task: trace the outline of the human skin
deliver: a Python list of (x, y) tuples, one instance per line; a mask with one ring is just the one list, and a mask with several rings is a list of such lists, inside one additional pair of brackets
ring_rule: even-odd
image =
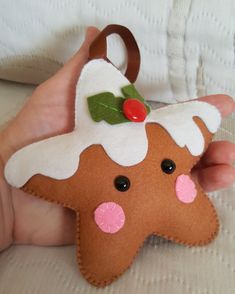
[[(73, 211), (55, 204), (39, 199), (20, 190), (9, 186), (4, 178), (4, 166), (11, 155), (19, 149), (31, 143), (60, 134), (72, 131), (74, 122), (74, 108), (75, 86), (81, 70), (87, 61), (89, 45), (99, 33), (98, 29), (92, 27), (87, 30), (86, 38), (80, 50), (52, 77), (37, 87), (33, 93), (27, 100), (23, 108), (11, 122), (6, 127), (0, 134), (0, 251), (6, 248), (13, 244), (27, 244), (47, 246), (52, 245), (74, 244), (75, 218)], [(235, 170), (232, 166), (233, 161), (235, 161), (235, 145), (229, 142), (223, 141), (211, 143), (208, 149), (193, 172), (194, 177), (207, 192), (216, 190), (230, 186), (235, 182)], [(214, 95), (201, 98), (200, 99), (216, 106), (220, 111), (223, 117), (227, 116), (235, 110), (235, 103), (229, 96), (223, 95)]]

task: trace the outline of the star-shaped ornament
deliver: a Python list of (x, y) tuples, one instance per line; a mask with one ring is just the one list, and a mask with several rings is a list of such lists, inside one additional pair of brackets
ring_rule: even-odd
[[(195, 101), (168, 106), (154, 110), (149, 108), (146, 103), (134, 94), (125, 98), (123, 89), (134, 88), (129, 82), (113, 65), (102, 59), (97, 59), (88, 62), (83, 69), (77, 84), (75, 107), (75, 127), (72, 132), (54, 137), (29, 145), (18, 151), (11, 157), (6, 166), (5, 175), (9, 183), (33, 195), (62, 205), (75, 211), (77, 218), (76, 242), (77, 248), (77, 258), (81, 273), (89, 282), (98, 287), (106, 286), (115, 280), (129, 268), (143, 243), (149, 235), (154, 234), (181, 244), (193, 246), (206, 244), (212, 241), (218, 231), (218, 220), (214, 206), (198, 184), (193, 181), (190, 172), (201, 157), (219, 126), (221, 118), (219, 112), (215, 107), (204, 102)], [(143, 118), (136, 122), (132, 118), (134, 114)], [(107, 97), (111, 97), (112, 102), (107, 106)], [(103, 97), (100, 93), (106, 93)]]

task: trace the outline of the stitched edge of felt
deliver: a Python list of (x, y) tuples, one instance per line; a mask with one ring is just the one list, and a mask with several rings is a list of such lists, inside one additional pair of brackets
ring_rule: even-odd
[[(207, 244), (211, 242), (215, 238), (218, 233), (219, 229), (219, 221), (216, 210), (214, 206), (208, 196), (204, 193), (204, 195), (208, 200), (213, 211), (214, 218), (216, 221), (216, 230), (210, 235), (208, 239), (202, 241), (202, 240), (196, 241), (198, 242), (189, 243), (178, 238), (172, 237), (170, 235), (162, 234), (155, 232), (148, 234), (139, 248), (136, 252), (132, 260), (128, 266), (124, 268), (124, 270), (118, 275), (113, 276), (107, 280), (99, 281), (89, 272), (86, 271), (83, 265), (82, 260), (82, 256), (80, 253), (80, 245), (79, 222), (79, 211), (75, 210), (73, 207), (55, 200), (49, 200), (48, 198), (38, 194), (34, 191), (27, 188), (26, 186), (21, 189), (25, 192), (29, 193), (34, 196), (36, 196), (45, 200), (56, 203), (73, 210), (76, 212), (76, 236), (77, 256), (77, 260), (79, 267), (80, 271), (86, 280), (96, 287), (103, 287), (107, 286), (120, 277), (125, 272), (130, 268), (139, 252), (143, 246), (147, 237), (151, 235), (156, 235), (164, 238), (168, 240), (173, 241), (179, 244), (190, 246), (202, 246)], [(203, 192), (199, 184), (198, 187)]]
[[(80, 248), (79, 243), (80, 245), (79, 223), (79, 216), (77, 215), (76, 235), (77, 253), (77, 261), (81, 272), (86, 280), (96, 287), (103, 288), (109, 285), (116, 280), (121, 276), (131, 267), (139, 252), (143, 246), (148, 236), (155, 235), (159, 237), (162, 237), (168, 240), (173, 241), (179, 244), (186, 245), (190, 247), (193, 246), (202, 246), (212, 242), (218, 233), (219, 229), (219, 222), (216, 211), (213, 204), (212, 204), (210, 200), (209, 201), (213, 211), (214, 218), (216, 221), (216, 230), (210, 235), (208, 239), (204, 240), (200, 240), (196, 242), (189, 243), (179, 239), (180, 238), (175, 238), (168, 235), (163, 234), (159, 234), (156, 232), (154, 232), (146, 237), (135, 254), (132, 260), (127, 267), (125, 267), (123, 271), (120, 274), (113, 276), (107, 280), (98, 281), (90, 272), (87, 272), (83, 266), (82, 260), (82, 256), (80, 253)], [(209, 199), (207, 195), (205, 193), (204, 195)]]
[[(79, 266), (80, 271), (86, 280), (93, 285), (100, 288), (106, 287), (116, 280), (121, 276), (130, 268), (139, 252), (141, 248), (142, 248), (147, 237), (151, 235), (156, 235), (164, 238), (168, 240), (173, 241), (179, 244), (190, 246), (202, 246), (207, 244), (211, 242), (215, 238), (219, 231), (219, 221), (216, 210), (214, 206), (208, 196), (204, 192), (199, 183), (197, 188), (198, 188), (208, 200), (213, 211), (214, 220), (216, 221), (216, 230), (210, 235), (208, 239), (190, 243), (182, 240), (178, 238), (172, 237), (170, 235), (162, 234), (158, 234), (158, 232), (154, 232), (147, 235), (143, 242), (139, 247), (130, 263), (120, 274), (113, 276), (107, 280), (99, 281), (94, 277), (91, 273), (87, 272), (83, 266), (82, 260), (82, 256), (80, 253), (80, 245), (79, 222), (79, 212), (73, 207), (67, 203), (49, 199), (48, 198), (38, 194), (33, 190), (27, 189), (26, 184), (20, 189), (25, 192), (29, 193), (34, 196), (36, 196), (45, 200), (56, 203), (73, 210), (76, 212), (76, 233), (75, 231), (76, 236), (77, 258), (77, 262)], [(207, 144), (205, 144), (203, 153), (199, 156), (195, 157), (192, 163), (192, 168), (188, 172), (189, 176), (192, 169), (197, 163), (203, 155), (207, 149), (210, 142), (209, 139)], [(210, 133), (212, 137), (214, 135)], [(203, 121), (202, 122), (205, 125)]]

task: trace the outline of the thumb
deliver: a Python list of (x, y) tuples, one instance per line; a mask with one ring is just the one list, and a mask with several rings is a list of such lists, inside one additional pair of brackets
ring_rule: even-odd
[(86, 31), (85, 40), (81, 48), (85, 47), (87, 49), (89, 48), (91, 44), (98, 35), (99, 35), (100, 31), (99, 29), (98, 31), (98, 28), (91, 26), (89, 27), (88, 27)]
[(100, 32), (96, 27), (88, 27), (87, 31), (86, 32), (86, 36), (84, 41), (78, 52), (63, 66), (57, 74), (59, 74), (61, 79), (63, 75), (66, 80), (74, 79), (73, 78), (77, 79), (78, 75), (79, 75), (82, 68), (88, 60), (89, 48), (94, 39), (95, 39)]
[(198, 100), (201, 101), (203, 101), (213, 105), (219, 110), (223, 118), (231, 114), (235, 111), (235, 102), (233, 98), (227, 95), (219, 94), (215, 95), (211, 95), (199, 98)]

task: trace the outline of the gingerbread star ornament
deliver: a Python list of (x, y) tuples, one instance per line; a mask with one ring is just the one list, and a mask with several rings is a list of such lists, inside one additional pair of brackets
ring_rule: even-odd
[[(15, 153), (8, 162), (5, 169), (5, 176), (10, 184), (38, 197), (60, 204), (75, 211), (77, 224), (76, 236), (77, 256), (80, 271), (89, 282), (98, 287), (103, 287), (114, 281), (130, 267), (138, 251), (147, 237), (152, 234), (163, 237), (178, 243), (193, 246), (206, 244), (212, 241), (218, 232), (218, 219), (214, 206), (198, 184), (193, 181), (190, 172), (205, 151), (214, 134), (220, 125), (221, 117), (219, 112), (215, 107), (204, 102), (194, 101), (172, 105), (153, 110), (147, 104), (132, 83), (137, 77), (139, 66), (139, 51), (131, 33), (124, 27), (111, 25), (104, 30), (91, 47), (90, 61), (85, 65), (78, 80), (75, 101), (75, 126), (72, 132), (34, 143), (23, 148)], [(125, 76), (106, 59), (105, 37), (114, 32), (120, 34), (127, 46), (129, 62)]]

